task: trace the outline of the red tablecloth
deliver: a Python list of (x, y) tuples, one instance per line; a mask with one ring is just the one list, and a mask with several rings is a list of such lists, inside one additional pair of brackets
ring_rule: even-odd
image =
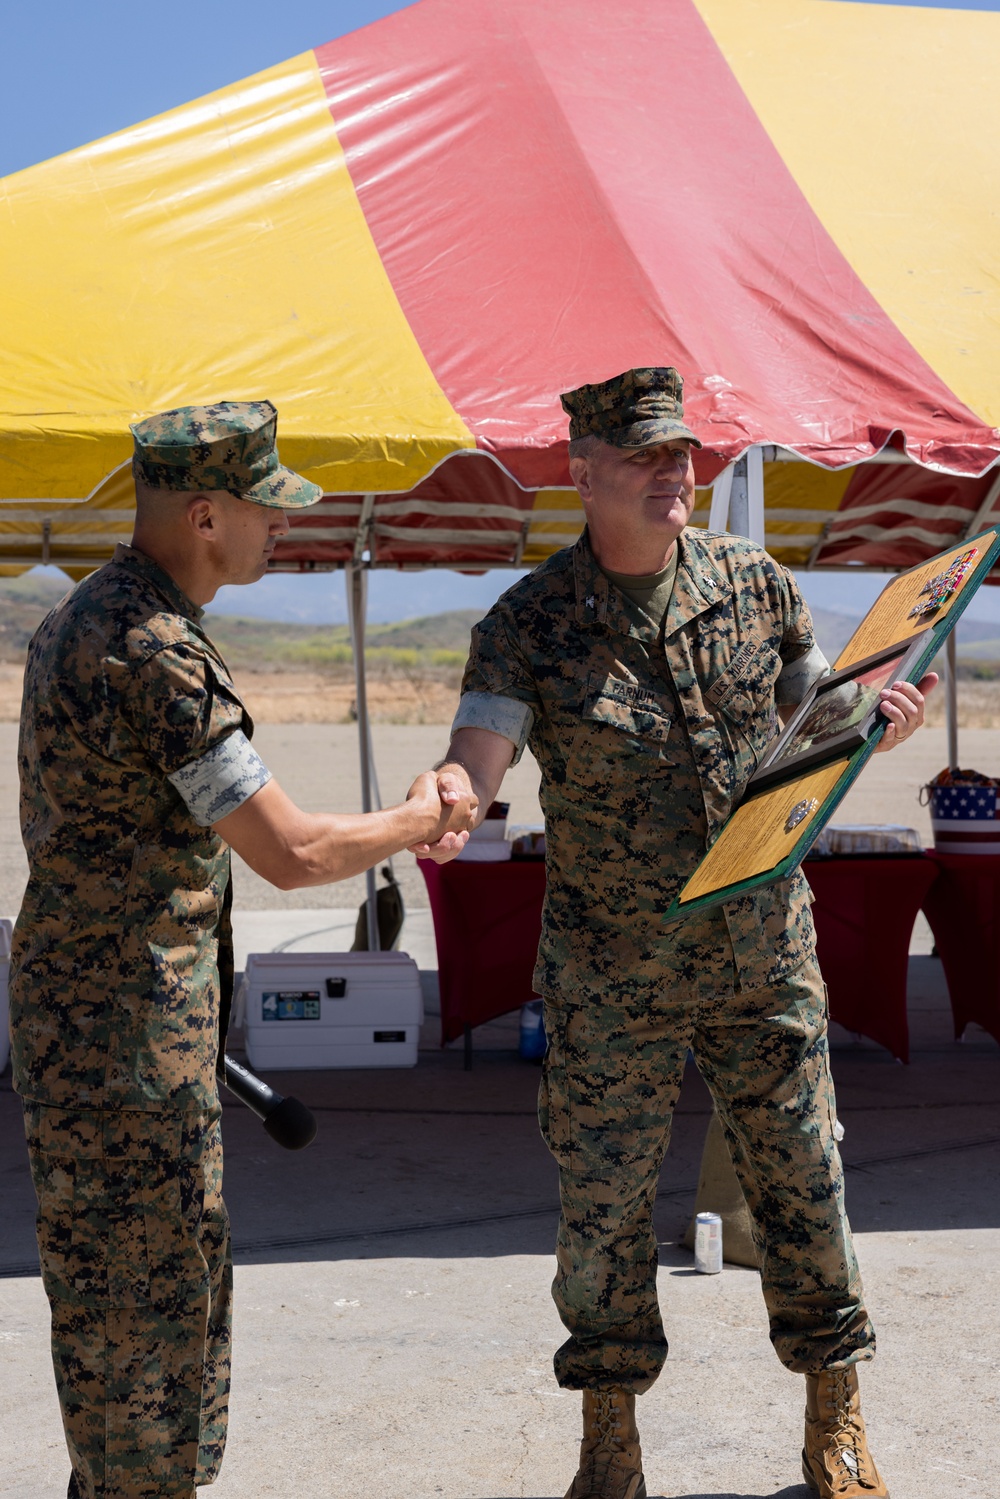
[(915, 919), (938, 872), (930, 857), (912, 857), (836, 858), (807, 860), (803, 869), (816, 897), (813, 912), (817, 933), (817, 952), (829, 995), (831, 1018), (853, 1032), (864, 1034), (884, 1046), (905, 1063), (909, 1058), (906, 998), (909, 945)]
[(465, 1026), (474, 1027), (520, 1006), (534, 997), (531, 981), (539, 941), (545, 882), (544, 861), (533, 860), (480, 863), (458, 860), (439, 866), (427, 859), (418, 861), (428, 889), (438, 953), (443, 1044), (463, 1034)]
[[(908, 1061), (906, 994), (908, 948), (914, 921), (938, 870), (930, 857), (810, 860), (805, 869), (817, 899), (812, 911), (817, 925), (819, 957), (829, 992), (831, 1017), (849, 1029), (868, 1036)], [(418, 861), (428, 887), (438, 952), (442, 1015), (442, 1044), (487, 1021), (516, 1008), (532, 997), (531, 977), (539, 939), (545, 876), (542, 861), (514, 861), (482, 865), (459, 860), (442, 866)]]
[(923, 908), (932, 929), (949, 988), (956, 1038), (961, 1036), (970, 1021), (979, 1024), (1000, 1043), (1000, 855), (950, 855), (928, 851), (939, 876), (923, 901)]

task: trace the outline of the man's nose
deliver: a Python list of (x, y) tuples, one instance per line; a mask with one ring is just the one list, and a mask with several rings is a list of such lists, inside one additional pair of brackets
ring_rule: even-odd
[(282, 536), (288, 534), (290, 527), (286, 512), (282, 509), (277, 511), (273, 519), (269, 530), (271, 535)]

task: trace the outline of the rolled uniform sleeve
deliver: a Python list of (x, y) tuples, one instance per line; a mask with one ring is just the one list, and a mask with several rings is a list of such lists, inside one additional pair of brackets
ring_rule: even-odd
[(775, 685), (775, 702), (780, 707), (794, 707), (801, 702), (815, 682), (828, 674), (832, 668), (816, 641), (813, 622), (808, 606), (803, 598), (793, 574), (781, 567), (786, 593), (785, 624), (780, 652), (782, 668)]
[(527, 741), (533, 719), (532, 710), (527, 704), (506, 696), (481, 692), (464, 692), (451, 729), (452, 738), (462, 728), (484, 729), (508, 739), (516, 748), (511, 764), (516, 764), (520, 759)]
[(461, 701), (452, 728), (453, 735), (460, 728), (482, 728), (508, 739), (515, 748), (511, 764), (519, 762), (529, 736), (539, 702), (537, 689), (502, 599), (481, 623), (473, 629), (471, 649), (463, 680)]
[(270, 773), (250, 744), (246, 731), (251, 725), (234, 685), (211, 657), (186, 644), (174, 644), (154, 653), (135, 674), (135, 690), (130, 717), (134, 728), (142, 734), (146, 755), (178, 791), (195, 823), (207, 827), (231, 813), (271, 779)]

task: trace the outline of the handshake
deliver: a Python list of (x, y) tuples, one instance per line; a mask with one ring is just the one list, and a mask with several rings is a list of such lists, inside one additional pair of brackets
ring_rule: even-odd
[(480, 800), (464, 767), (451, 763), (422, 774), (413, 782), (407, 795), (406, 808), (422, 819), (421, 835), (406, 846), (420, 858), (429, 858), (438, 863), (448, 862), (461, 851), (479, 820)]
[(511, 764), (516, 745), (502, 735), (488, 729), (459, 728), (453, 736), (446, 759), (431, 771), (419, 776), (410, 789), (405, 809), (414, 804), (427, 814), (428, 825), (418, 838), (408, 839), (405, 845), (419, 858), (428, 858), (444, 864), (461, 852), (471, 831), (477, 826), (498, 794), (505, 775)]

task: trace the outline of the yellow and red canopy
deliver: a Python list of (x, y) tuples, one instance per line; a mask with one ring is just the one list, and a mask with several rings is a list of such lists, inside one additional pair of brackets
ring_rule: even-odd
[(561, 390), (641, 364), (676, 364), (685, 375), (687, 415), (705, 441), (698, 478), (704, 486), (750, 445), (765, 444), (766, 539), (781, 560), (905, 565), (932, 554), (1000, 510), (1000, 414), (998, 202), (1000, 13), (836, 0), (656, 0), (424, 0), (382, 21), (170, 113), (0, 182), (0, 338), (0, 559), (36, 545), (43, 514), (48, 558), (85, 566), (128, 522), (128, 422), (179, 403), (266, 397), (278, 405), (281, 458), (322, 485), (329, 498), (295, 521), (284, 563), (341, 563), (364, 544), (378, 563), (535, 561), (579, 530), (579, 510), (568, 483)]

